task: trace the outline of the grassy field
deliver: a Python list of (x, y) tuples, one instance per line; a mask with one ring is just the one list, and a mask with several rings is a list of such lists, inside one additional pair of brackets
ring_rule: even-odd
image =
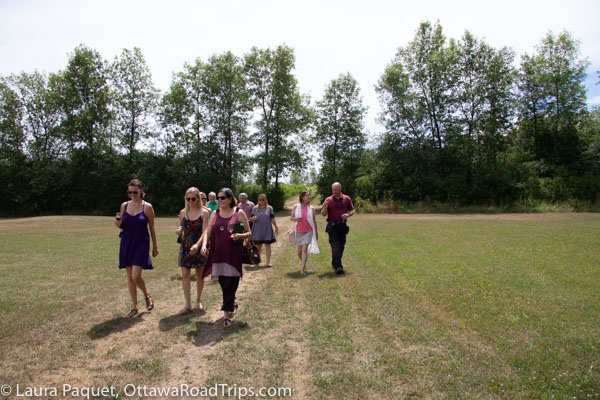
[[(239, 291), (240, 310), (230, 330), (221, 329), (220, 287), (207, 281), (203, 301), (207, 309), (180, 317), (175, 315), (184, 305), (174, 231), (175, 218), (156, 219), (160, 254), (154, 261), (156, 270), (143, 273), (157, 308), (129, 321), (119, 318), (130, 310), (125, 273), (117, 269), (118, 231), (108, 217), (48, 217), (0, 221), (0, 384), (28, 386), (117, 386), (129, 384), (163, 387), (187, 384), (199, 387), (223, 384), (246, 388), (289, 387), (297, 398), (384, 398), (465, 399), (600, 398), (600, 214), (509, 214), (505, 215), (358, 215), (352, 218), (344, 260), (347, 275), (334, 275), (323, 220), (319, 217), (321, 255), (309, 257), (307, 276), (300, 276), (298, 258), (281, 233), (274, 247), (273, 268), (247, 267)], [(290, 228), (289, 214), (279, 216), (280, 233)]]

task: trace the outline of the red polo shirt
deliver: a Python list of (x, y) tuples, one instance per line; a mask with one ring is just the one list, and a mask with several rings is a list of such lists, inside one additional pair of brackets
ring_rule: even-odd
[(337, 199), (332, 195), (325, 199), (328, 203), (328, 214), (327, 218), (332, 221), (339, 222), (343, 221), (342, 215), (346, 213), (351, 210), (355, 210), (353, 204), (349, 196), (345, 195), (342, 193), (339, 199)]

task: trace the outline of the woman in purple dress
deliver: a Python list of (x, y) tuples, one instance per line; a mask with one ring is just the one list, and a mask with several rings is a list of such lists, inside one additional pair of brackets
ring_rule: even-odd
[[(154, 269), (149, 254), (149, 243), (151, 234), (153, 249), (152, 254), (154, 258), (159, 254), (154, 226), (154, 211), (152, 205), (144, 201), (143, 183), (136, 178), (128, 183), (127, 193), (131, 200), (126, 202), (122, 203), (120, 210), (121, 219), (115, 222), (116, 226), (122, 229), (119, 258), (119, 269), (125, 268), (127, 273), (128, 287), (132, 303), (132, 310), (124, 317), (131, 318), (139, 312), (137, 304), (137, 287), (142, 291), (146, 302), (147, 310), (150, 311), (154, 308), (154, 304), (142, 277), (142, 269)], [(149, 236), (148, 227), (150, 231)]]
[[(212, 213), (203, 239), (192, 246), (189, 253), (193, 255), (201, 248), (201, 253), (208, 256), (204, 272), (204, 276), (211, 274), (213, 280), (218, 279), (223, 295), (223, 304), (221, 309), (224, 313), (223, 322), (224, 329), (231, 326), (233, 316), (237, 310), (236, 293), (242, 273), (242, 250), (243, 240), (250, 238), (251, 234), (247, 217), (243, 210), (236, 210), (237, 201), (231, 189), (225, 188), (219, 191), (217, 196), (219, 208)], [(206, 248), (210, 236), (210, 253)]]

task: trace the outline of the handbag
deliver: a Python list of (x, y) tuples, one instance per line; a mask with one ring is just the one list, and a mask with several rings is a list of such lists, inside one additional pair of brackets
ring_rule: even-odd
[(242, 248), (242, 263), (245, 264), (256, 265), (260, 264), (261, 260), (260, 253), (257, 247), (251, 239), (248, 239)]
[(179, 234), (177, 237), (177, 243), (182, 243), (182, 238), (183, 234)]

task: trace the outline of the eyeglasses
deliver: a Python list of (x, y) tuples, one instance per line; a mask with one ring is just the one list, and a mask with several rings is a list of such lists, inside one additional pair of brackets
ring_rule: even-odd
[(218, 196), (217, 198), (220, 200), (224, 200), (228, 197), (224, 196)]
[(127, 191), (127, 194), (134, 195), (138, 194), (138, 191)]
[(265, 201), (265, 199), (260, 199), (257, 201)]
[(207, 201), (207, 198), (206, 197), (202, 197), (201, 200), (203, 201)]
[(190, 198), (186, 198), (186, 201), (190, 202), (194, 202), (198, 199), (196, 197), (192, 197)]

